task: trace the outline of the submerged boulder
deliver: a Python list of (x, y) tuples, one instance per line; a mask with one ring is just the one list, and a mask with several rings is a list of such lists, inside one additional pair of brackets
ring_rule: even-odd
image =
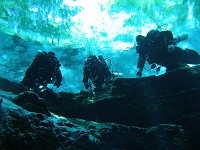
[(22, 93), (17, 96), (13, 99), (13, 102), (18, 105), (31, 112), (41, 113), (46, 115), (49, 116), (51, 115), (47, 106), (46, 101), (42, 98), (41, 98), (35, 93), (30, 91), (29, 93), (28, 91), (26, 92)]

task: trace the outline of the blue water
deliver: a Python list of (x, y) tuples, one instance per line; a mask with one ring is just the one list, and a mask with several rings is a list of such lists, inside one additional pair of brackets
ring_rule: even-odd
[[(63, 0), (42, 1), (26, 0), (18, 2), (13, 1), (1, 0), (0, 5), (1, 10), (0, 15), (0, 28), (2, 33), (0, 35), (0, 56), (1, 54), (0, 68), (1, 76), (18, 82), (24, 77), (24, 72), (30, 64), (38, 50), (54, 51), (61, 63), (61, 69), (63, 76), (62, 86), (58, 89), (52, 88), (56, 91), (79, 91), (85, 88), (82, 83), (83, 71), (83, 64), (86, 57), (90, 54), (102, 54), (105, 58), (109, 58), (112, 62), (113, 70), (124, 74), (124, 77), (132, 78), (136, 77), (137, 63), (138, 54), (135, 51), (135, 37), (139, 34), (145, 35), (151, 29), (170, 30), (176, 35), (183, 33), (188, 33), (189, 38), (178, 45), (183, 48), (190, 48), (200, 52), (200, 25), (199, 0), (186, 0), (182, 1), (178, 0), (169, 0), (165, 1), (161, 0), (131, 0), (83, 0), (79, 0), (75, 1), (71, 0), (61, 1)], [(159, 75), (165, 73), (165, 67), (162, 68), (158, 75), (155, 70), (148, 71), (149, 67), (147, 63), (142, 76)], [(13, 35), (16, 35), (26, 41), (21, 43), (14, 40)], [(37, 40), (40, 44), (36, 43)]]

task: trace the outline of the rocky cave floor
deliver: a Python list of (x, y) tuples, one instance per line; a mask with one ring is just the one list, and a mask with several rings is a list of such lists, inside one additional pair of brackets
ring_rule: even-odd
[(1, 91), (0, 98), (2, 101), (0, 105), (0, 149), (5, 150), (48, 150), (66, 149), (79, 150), (93, 150), (97, 149), (106, 150), (196, 150), (200, 148), (200, 66), (191, 67), (186, 67), (178, 69), (159, 76), (150, 76), (137, 79), (133, 78), (119, 78), (114, 81), (110, 90), (103, 92), (98, 92), (94, 93), (86, 91), (81, 91), (78, 93), (63, 92), (55, 93), (49, 89), (36, 93), (32, 91), (26, 91), (22, 85), (18, 83), (12, 82), (4, 78), (0, 78), (0, 87)]

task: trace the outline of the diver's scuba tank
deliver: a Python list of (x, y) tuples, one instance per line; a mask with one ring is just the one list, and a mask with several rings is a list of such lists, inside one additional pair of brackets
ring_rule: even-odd
[(188, 34), (182, 34), (180, 35), (176, 35), (173, 40), (174, 43), (178, 43), (182, 41), (187, 39), (188, 38)]

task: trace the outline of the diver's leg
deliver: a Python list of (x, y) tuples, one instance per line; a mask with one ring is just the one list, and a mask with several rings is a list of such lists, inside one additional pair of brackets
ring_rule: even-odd
[(172, 63), (174, 62), (170, 63), (169, 62), (166, 66), (166, 72), (177, 69), (177, 68), (185, 66), (184, 64), (174, 63), (176, 62)]
[(200, 63), (200, 57), (198, 53), (196, 51), (189, 49), (182, 50), (181, 48), (176, 47), (175, 54), (176, 58), (179, 63), (194, 64), (196, 64)]

